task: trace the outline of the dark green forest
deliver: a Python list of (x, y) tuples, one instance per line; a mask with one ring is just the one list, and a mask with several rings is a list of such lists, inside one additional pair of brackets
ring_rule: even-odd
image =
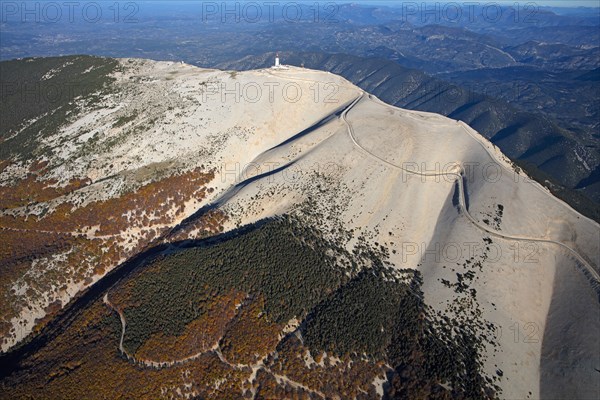
[[(0, 160), (6, 160), (16, 157), (28, 159), (36, 154), (39, 138), (55, 133), (64, 124), (68, 122), (69, 115), (77, 109), (79, 100), (92, 107), (103, 94), (110, 90), (110, 83), (114, 80), (109, 76), (118, 66), (118, 60), (89, 56), (67, 56), (4, 61), (0, 63), (0, 123), (1, 131)], [(13, 134), (22, 129), (18, 136)], [(27, 125), (30, 120), (35, 121)]]
[(271, 321), (284, 323), (296, 316), (303, 316), (314, 306), (324, 300), (329, 293), (339, 287), (348, 280), (346, 272), (350, 267), (337, 262), (343, 250), (339, 249), (332, 251), (332, 245), (320, 238), (314, 230), (303, 227), (292, 219), (271, 221), (238, 237), (213, 245), (187, 249), (159, 258), (148, 267), (148, 272), (139, 274), (132, 283), (130, 303), (135, 306), (124, 308), (127, 321), (126, 347), (133, 352), (153, 333), (162, 332), (168, 335), (177, 335), (182, 333), (186, 325), (200, 316), (207, 310), (202, 306), (216, 296), (225, 294), (232, 289), (254, 296), (261, 294), (265, 297), (265, 311)]
[(118, 295), (119, 291), (128, 292), (124, 309), (127, 323), (124, 345), (132, 354), (154, 334), (182, 335), (187, 325), (207, 312), (212, 299), (234, 290), (245, 294), (250, 298), (264, 298), (264, 314), (269, 321), (282, 324), (295, 317), (301, 322), (299, 330), (306, 346), (316, 355), (324, 351), (342, 357), (366, 357), (375, 362), (382, 361), (393, 366), (388, 393), (390, 398), (412, 398), (427, 394), (435, 398), (494, 398), (498, 389), (491, 378), (483, 376), (479, 356), (481, 340), (455, 320), (439, 320), (424, 303), (421, 289), (422, 279), (417, 271), (391, 268), (380, 250), (363, 240), (352, 253), (327, 240), (317, 231), (290, 217), (264, 221), (244, 232), (211, 244), (207, 243), (159, 256), (112, 290)]

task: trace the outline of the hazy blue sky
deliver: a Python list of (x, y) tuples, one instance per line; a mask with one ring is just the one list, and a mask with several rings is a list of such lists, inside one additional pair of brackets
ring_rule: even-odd
[[(596, 7), (600, 7), (600, 0), (539, 0), (535, 1), (530, 1), (536, 4), (540, 6), (575, 7), (581, 6)], [(529, 1), (502, 0), (495, 0), (495, 2), (500, 3), (506, 3), (511, 4), (516, 2), (523, 4), (529, 2)], [(484, 4), (489, 1), (486, 0), (480, 2)]]
[[(512, 5), (517, 3), (521, 6), (532, 3), (541, 6), (568, 7), (577, 7), (581, 6), (590, 7), (600, 7), (600, 0), (152, 0), (154, 1), (146, 0), (147, 3), (161, 3), (165, 4), (172, 3), (183, 3), (187, 4), (192, 3), (215, 2), (219, 4), (223, 2), (250, 2), (262, 4), (272, 1), (279, 4), (296, 2), (297, 3), (315, 3), (313, 2), (326, 3), (331, 2), (339, 4), (353, 3), (372, 4), (380, 5), (387, 4), (418, 3), (416, 4), (427, 3), (455, 3), (459, 4), (478, 3), (482, 5), (496, 3), (504, 5)], [(144, 4), (144, 0), (140, 0), (140, 4)]]
[[(459, 4), (467, 2), (478, 2), (482, 4), (492, 3), (507, 4), (512, 4), (517, 3), (521, 4), (532, 3), (542, 6), (569, 7), (577, 7), (581, 6), (592, 7), (600, 7), (600, 0), (521, 0), (424, 0), (427, 3), (433, 3), (437, 2), (442, 3), (451, 2), (455, 2)], [(375, 3), (379, 4), (408, 2), (410, 1), (420, 3), (424, 1), (422, 0), (354, 0), (354, 2)], [(346, 2), (343, 0), (336, 0), (337, 3)], [(352, 0), (348, 0), (348, 2), (353, 2)]]

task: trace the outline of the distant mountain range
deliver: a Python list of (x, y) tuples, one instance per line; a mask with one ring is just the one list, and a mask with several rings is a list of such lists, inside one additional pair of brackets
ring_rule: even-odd
[(600, 9), (538, 7), (534, 4), (515, 4), (498, 9), (491, 4), (464, 8), (460, 18), (452, 18), (452, 11), (437, 4), (439, 10), (427, 13), (417, 3), (417, 8), (359, 4), (321, 4), (317, 10), (313, 4), (298, 3), (300, 19), (286, 17), (280, 5), (270, 12), (265, 8), (260, 19), (253, 21), (240, 11), (228, 17), (220, 5), (209, 16), (200, 3), (188, 2), (170, 3), (146, 2), (135, 13), (135, 21), (113, 21), (110, 8), (105, 9), (101, 20), (93, 24), (86, 21), (47, 23), (23, 22), (19, 15), (7, 15), (0, 31), (0, 58), (5, 59), (27, 56), (49, 56), (61, 54), (91, 54), (115, 57), (136, 57), (187, 62), (196, 66), (248, 69), (272, 64), (273, 52), (281, 51), (285, 62), (338, 72), (360, 86), (379, 95), (388, 102), (404, 107), (435, 112), (465, 120), (490, 139), (530, 174), (583, 213), (599, 221), (600, 181), (599, 116), (597, 75), (600, 64)]
[[(29, 399), (183, 398), (187, 399), (298, 398), (465, 400), (599, 398), (600, 355), (600, 8), (552, 8), (529, 3), (498, 4), (397, 2), (209, 2), (160, 0), (141, 2), (97, 2), (86, 4), (87, 15), (79, 3), (3, 2), (0, 15), (0, 398)], [(271, 69), (277, 52), (284, 67)]]

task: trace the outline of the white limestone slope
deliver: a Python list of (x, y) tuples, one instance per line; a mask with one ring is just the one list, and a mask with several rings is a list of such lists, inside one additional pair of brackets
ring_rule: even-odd
[[(98, 183), (96, 191), (83, 190), (75, 194), (85, 199), (114, 196), (125, 180), (147, 167), (184, 170), (203, 165), (218, 171), (210, 186), (216, 189), (211, 197), (196, 205), (197, 209), (211, 203), (228, 213), (227, 229), (284, 213), (304, 214), (307, 207), (322, 215), (310, 221), (326, 228), (341, 226), (390, 249), (390, 260), (396, 267), (419, 269), (423, 275), (426, 304), (451, 317), (461, 313), (448, 307), (466, 297), (441, 281), (457, 282), (457, 273), (475, 272), (470, 288), (476, 290), (476, 302), (468, 311), (477, 313), (477, 320), (493, 323), (498, 347), (487, 346), (485, 368), (490, 376), (501, 370), (502, 398), (597, 398), (600, 389), (597, 371), (600, 367), (600, 310), (597, 288), (592, 287), (600, 264), (600, 225), (580, 215), (513, 167), (494, 146), (465, 124), (434, 114), (399, 109), (385, 104), (335, 74), (292, 67), (242, 72), (206, 70), (183, 64), (122, 59), (124, 70), (116, 75), (119, 93), (104, 99), (103, 109), (87, 112), (46, 143), (63, 162), (54, 172), (60, 181), (83, 175)], [(96, 142), (93, 152), (81, 151), (92, 137)], [(119, 118), (136, 115), (130, 122), (114, 125)], [(472, 267), (474, 261), (481, 261), (481, 269)], [(57, 145), (67, 137), (69, 146)], [(110, 178), (120, 170), (119, 180)]]
[[(550, 383), (557, 397), (592, 397), (599, 391), (595, 368), (600, 368), (598, 335), (600, 331), (598, 293), (594, 288), (599, 262), (599, 225), (577, 213), (529, 178), (513, 169), (510, 162), (492, 145), (465, 124), (438, 115), (404, 110), (388, 106), (344, 82), (354, 96), (342, 114), (277, 147), (266, 145), (263, 152), (252, 161), (252, 169), (265, 174), (255, 179), (242, 172), (238, 185), (225, 192), (219, 206), (240, 218), (231, 222), (241, 224), (284, 212), (294, 212), (298, 204), (309, 197), (326, 217), (316, 222), (326, 226), (338, 219), (345, 228), (363, 233), (391, 250), (390, 260), (399, 268), (417, 268), (423, 273), (425, 297), (428, 303), (448, 315), (447, 304), (460, 296), (442, 284), (441, 279), (456, 282), (456, 273), (467, 271), (461, 264), (472, 256), (481, 258), (484, 251), (483, 236), (493, 241), (471, 287), (476, 290), (481, 319), (495, 324), (497, 349), (488, 348), (486, 370), (492, 374), (502, 370), (502, 398), (547, 398)], [(301, 83), (315, 80), (326, 81), (331, 75), (295, 68), (283, 71), (253, 71), (247, 74), (271, 74), (279, 80)], [(499, 224), (493, 221), (499, 205), (504, 206)], [(312, 117), (315, 125), (324, 118), (325, 114)], [(290, 114), (295, 115), (297, 107), (290, 105)], [(456, 183), (460, 172), (463, 184)], [(283, 167), (269, 175), (270, 169)], [(464, 188), (465, 198), (459, 193)]]

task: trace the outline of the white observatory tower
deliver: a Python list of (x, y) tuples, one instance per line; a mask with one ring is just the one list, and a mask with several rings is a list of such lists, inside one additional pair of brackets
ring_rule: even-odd
[(278, 70), (286, 70), (289, 68), (286, 66), (281, 64), (280, 62), (280, 58), (278, 53), (277, 52), (275, 57), (275, 61), (274, 65), (271, 68)]

